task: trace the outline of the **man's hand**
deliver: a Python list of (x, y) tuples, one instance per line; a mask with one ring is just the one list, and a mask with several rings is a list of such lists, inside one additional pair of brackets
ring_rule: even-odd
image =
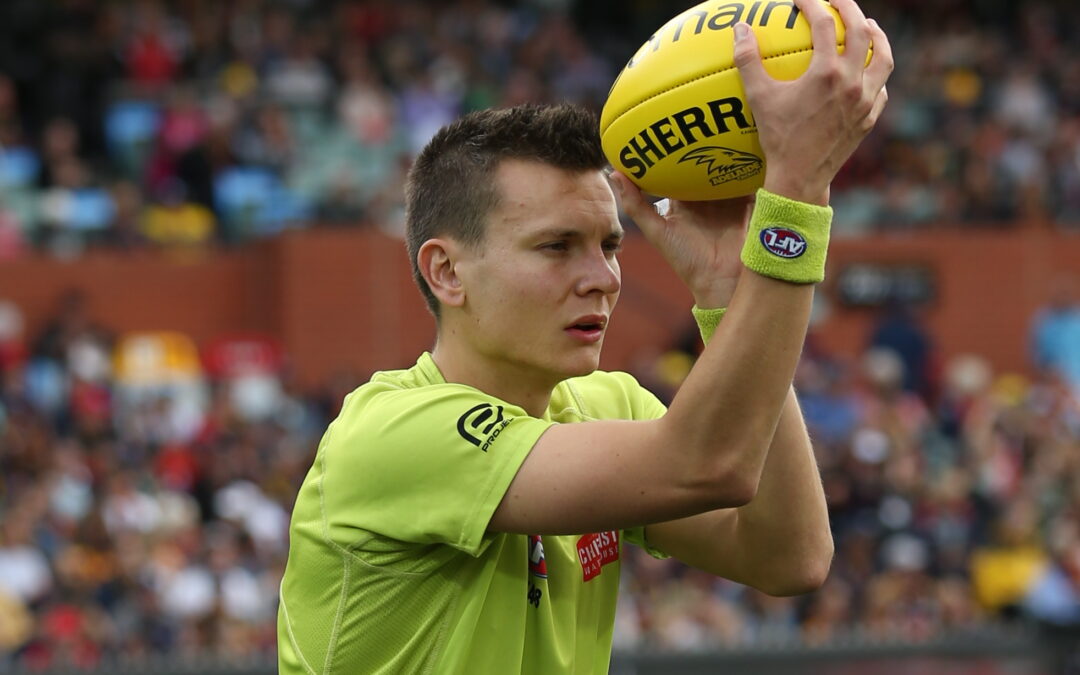
[[(790, 82), (774, 80), (765, 70), (754, 33), (744, 23), (736, 26), (735, 58), (756, 123), (766, 162), (765, 188), (771, 192), (807, 203), (827, 204), (829, 186), (835, 175), (876, 123), (887, 101), (885, 83), (893, 68), (893, 57), (887, 37), (875, 21), (866, 19), (854, 0), (830, 0), (844, 21), (846, 45), (843, 54), (838, 53), (834, 18), (818, 0), (794, 0), (811, 25), (814, 49), (810, 65), (802, 76)], [(873, 54), (868, 65), (865, 58), (872, 44)]]
[[(843, 54), (838, 53), (834, 19), (818, 0), (794, 0), (811, 25), (814, 51), (808, 71), (795, 81), (777, 81), (766, 73), (753, 31), (742, 23), (735, 30), (744, 35), (736, 40), (735, 57), (754, 114), (766, 162), (766, 190), (806, 203), (828, 204), (830, 181), (877, 122), (887, 101), (886, 81), (894, 66), (889, 41), (875, 21), (867, 20), (853, 0), (831, 0), (845, 24), (846, 46)], [(610, 180), (622, 199), (622, 207), (667, 260), (692, 293), (699, 308), (726, 307), (733, 294), (741, 268), (740, 255), (751, 198), (706, 202), (669, 201), (666, 215), (658, 214), (629, 179), (616, 172)], [(868, 65), (865, 57), (872, 44), (873, 55)]]
[(614, 173), (610, 180), (621, 197), (622, 208), (635, 222), (654, 246), (658, 249), (691, 291), (697, 306), (704, 308), (726, 307), (733, 295), (739, 274), (743, 267), (739, 257), (752, 201), (751, 197), (728, 200), (701, 202), (661, 201), (666, 208), (662, 214), (646, 201), (638, 187), (622, 174)]

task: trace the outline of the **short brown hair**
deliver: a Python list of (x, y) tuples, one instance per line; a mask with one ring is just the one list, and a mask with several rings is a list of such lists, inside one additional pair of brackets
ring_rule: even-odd
[(422, 244), (433, 237), (448, 236), (466, 245), (478, 245), (483, 239), (487, 214), (498, 204), (499, 195), (492, 175), (503, 159), (533, 160), (569, 171), (603, 170), (607, 164), (601, 146), (596, 117), (586, 109), (571, 105), (530, 105), (502, 109), (491, 109), (472, 112), (442, 128), (419, 154), (409, 173), (406, 185), (406, 245), (414, 277), (432, 313), (439, 319), (439, 304), (419, 270), (417, 255)]

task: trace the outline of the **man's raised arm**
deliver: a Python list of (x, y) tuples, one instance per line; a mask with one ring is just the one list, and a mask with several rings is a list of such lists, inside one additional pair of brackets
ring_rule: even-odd
[[(791, 412), (790, 388), (805, 336), (814, 288), (801, 274), (776, 272), (754, 261), (758, 252), (744, 250), (742, 259), (749, 269), (741, 274), (720, 330), (710, 341), (663, 417), (653, 421), (606, 421), (554, 426), (544, 433), (525, 460), (492, 519), (490, 530), (539, 534), (592, 532), (669, 521), (719, 509), (751, 505), (758, 493), (784, 406)], [(838, 55), (833, 17), (815, 0), (796, 0), (812, 26), (815, 48), (809, 71), (793, 82), (776, 82), (765, 73), (751, 32), (737, 28), (736, 58), (753, 108), (768, 167), (764, 191), (758, 198), (750, 227), (790, 226), (807, 232), (808, 246), (825, 245), (828, 229), (828, 188), (832, 178), (876, 122), (886, 102), (885, 84), (893, 64), (886, 36), (874, 22), (865, 20), (852, 0), (833, 0), (847, 28), (847, 50)], [(674, 202), (671, 217), (648, 215), (639, 202), (629, 213), (698, 297), (729, 275), (717, 269), (730, 264), (722, 242), (743, 225), (710, 218), (711, 208)], [(627, 205), (641, 199), (625, 177), (614, 177)], [(867, 65), (864, 58), (872, 41), (875, 53)], [(769, 479), (769, 493), (783, 490)]]

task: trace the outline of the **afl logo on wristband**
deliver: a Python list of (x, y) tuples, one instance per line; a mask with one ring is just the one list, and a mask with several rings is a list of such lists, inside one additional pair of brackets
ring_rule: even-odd
[(799, 233), (785, 227), (771, 227), (760, 231), (760, 240), (762, 244), (770, 253), (783, 258), (797, 258), (805, 252), (807, 245), (805, 238)]

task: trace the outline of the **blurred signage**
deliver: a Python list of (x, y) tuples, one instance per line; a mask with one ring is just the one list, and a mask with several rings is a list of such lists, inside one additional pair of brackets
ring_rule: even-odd
[(277, 374), (281, 369), (284, 361), (282, 349), (276, 340), (268, 336), (256, 335), (230, 335), (218, 338), (205, 345), (203, 352), (203, 362), (208, 372), (215, 377), (235, 377), (260, 374)]
[(202, 374), (197, 348), (191, 338), (184, 334), (168, 331), (153, 332), (132, 332), (121, 336), (114, 353), (114, 367), (117, 378), (121, 383), (133, 385), (146, 384), (160, 384), (196, 378)]
[(835, 291), (839, 301), (844, 305), (858, 307), (875, 307), (898, 303), (905, 304), (922, 304), (936, 299), (937, 287), (933, 272), (929, 266), (921, 264), (869, 263), (853, 263), (842, 267), (837, 277)]

